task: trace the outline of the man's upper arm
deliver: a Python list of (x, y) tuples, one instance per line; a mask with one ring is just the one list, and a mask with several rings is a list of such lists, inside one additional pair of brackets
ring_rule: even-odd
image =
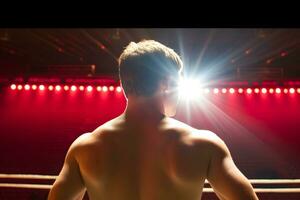
[(258, 199), (254, 191), (252, 186), (245, 176), (241, 173), (234, 163), (227, 147), (221, 139), (216, 136), (216, 137), (212, 143), (212, 151), (208, 172), (208, 176), (207, 178), (209, 182), (219, 198), (227, 200), (227, 199), (232, 200), (256, 200)]
[(79, 166), (75, 157), (75, 153), (78, 151), (80, 136), (78, 139), (73, 142), (68, 151), (61, 171), (59, 175), (53, 185), (51, 190), (50, 191), (48, 196), (48, 200), (57, 200), (82, 199), (85, 193), (85, 187), (80, 173)]

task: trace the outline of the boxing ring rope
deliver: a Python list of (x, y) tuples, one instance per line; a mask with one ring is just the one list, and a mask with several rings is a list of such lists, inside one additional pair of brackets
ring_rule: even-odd
[[(58, 177), (57, 176), (51, 175), (49, 175), (27, 174), (0, 174), (0, 179), (31, 179), (54, 180)], [(249, 180), (251, 184), (300, 184), (300, 179), (251, 179)], [(1, 187), (8, 188), (15, 188), (36, 189), (47, 189), (47, 190), (51, 189), (52, 185), (46, 184), (32, 184), (12, 183), (0, 183), (0, 189)], [(255, 193), (300, 193), (300, 188), (254, 188)], [(212, 188), (205, 187), (204, 189), (203, 187), (203, 192), (210, 193), (214, 192)], [(206, 179), (205, 184), (209, 184), (209, 183)]]

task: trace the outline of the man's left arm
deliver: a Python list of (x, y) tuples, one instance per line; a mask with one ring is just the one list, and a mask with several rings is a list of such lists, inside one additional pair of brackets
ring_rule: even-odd
[(53, 185), (50, 191), (48, 196), (48, 200), (69, 200), (82, 199), (84, 195), (86, 190), (81, 176), (78, 163), (75, 157), (75, 153), (78, 149), (78, 143), (75, 141), (70, 147), (65, 158), (64, 164), (60, 173)]

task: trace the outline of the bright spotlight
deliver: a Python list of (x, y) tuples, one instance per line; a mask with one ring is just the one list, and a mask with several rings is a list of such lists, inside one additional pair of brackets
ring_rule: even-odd
[(76, 91), (77, 87), (74, 85), (71, 86), (71, 91)]
[(79, 90), (82, 91), (84, 90), (84, 86), (80, 85), (82, 86), (79, 86)]
[[(185, 79), (187, 80), (182, 80), (179, 84), (179, 88), (178, 88), (180, 96), (186, 99), (194, 99), (198, 97), (200, 92), (197, 91), (200, 91), (200, 84), (199, 80), (193, 79)], [(209, 89), (206, 88), (204, 91), (205, 93), (209, 93)]]
[(232, 95), (235, 91), (235, 89), (234, 88), (230, 88), (229, 91)]
[(243, 93), (243, 89), (241, 88), (239, 88), (238, 91), (238, 93), (241, 93), (239, 94)]
[(25, 90), (29, 90), (30, 88), (30, 87), (27, 83), (24, 87)]
[(103, 93), (104, 92), (108, 91), (108, 87), (107, 86), (103, 86), (102, 89)]
[(222, 94), (223, 92), (225, 94), (227, 91), (226, 87), (225, 89), (224, 87), (222, 90)]
[(218, 88), (214, 88), (213, 92), (215, 93), (213, 94), (216, 94), (220, 91), (219, 90)]
[(16, 85), (14, 84), (12, 84), (11, 87), (12, 90), (15, 90), (16, 89)]
[(281, 89), (280, 88), (276, 88), (275, 92), (278, 94), (281, 93)]
[(45, 88), (45, 86), (43, 85), (39, 85), (39, 90), (43, 91)]
[(267, 93), (267, 89), (266, 88), (262, 88), (261, 91), (264, 95), (265, 94)]
[(60, 91), (61, 90), (61, 86), (60, 85), (56, 85), (55, 87), (56, 91)]
[(253, 93), (252, 92), (252, 89), (250, 88), (249, 88), (245, 91), (249, 94)]
[(122, 90), (120, 86), (117, 86), (117, 90), (116, 88), (117, 92), (121, 92), (121, 90)]
[(32, 85), (32, 90), (36, 90), (37, 89), (37, 85)]
[(54, 87), (51, 85), (49, 85), (48, 88), (49, 91), (52, 91)]
[(87, 86), (87, 91), (90, 92), (93, 90), (92, 86)]
[(258, 94), (260, 90), (257, 88), (255, 88), (254, 91), (257, 95)]
[(113, 91), (114, 90), (114, 86), (110, 86), (109, 89), (109, 91)]
[(295, 89), (294, 88), (290, 88), (289, 91), (291, 94), (295, 93)]
[(272, 88), (270, 88), (269, 91), (270, 94), (273, 94), (274, 93), (274, 89)]

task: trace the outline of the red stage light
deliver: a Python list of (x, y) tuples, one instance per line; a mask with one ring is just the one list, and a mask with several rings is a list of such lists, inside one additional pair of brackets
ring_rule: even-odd
[(280, 88), (276, 88), (275, 92), (278, 94), (281, 93), (281, 89)]
[(18, 85), (17, 88), (19, 90), (20, 90), (24, 87), (22, 85)]
[(248, 88), (247, 91), (248, 94), (251, 94), (252, 93), (252, 89), (250, 88)]
[(71, 91), (76, 91), (77, 87), (74, 85), (71, 86)]
[(289, 91), (291, 94), (295, 93), (295, 89), (294, 88), (290, 88)]
[(32, 85), (32, 90), (36, 90), (37, 88), (37, 86), (36, 85)]
[(269, 91), (269, 93), (273, 94), (274, 93), (274, 89), (272, 88), (270, 88)]
[(114, 90), (114, 86), (110, 86), (109, 89), (109, 91), (113, 91)]
[(55, 91), (60, 91), (61, 90), (61, 86), (60, 85), (56, 85), (55, 89), (57, 90)]
[(101, 86), (97, 86), (96, 90), (100, 92), (102, 90)]
[(15, 84), (13, 84), (9, 87), (13, 90), (15, 90), (17, 88)]
[(220, 91), (219, 90), (218, 88), (214, 88), (213, 92), (215, 93), (213, 94), (216, 94)]
[(280, 56), (281, 55), (283, 57), (287, 55), (287, 52), (281, 52)]
[(44, 90), (45, 88), (45, 86), (44, 85), (40, 85), (39, 88), (39, 90)]
[(116, 90), (118, 91), (116, 92), (121, 92), (121, 90), (122, 90), (120, 86), (117, 86)]
[(91, 87), (93, 86), (87, 86), (87, 91), (90, 92), (91, 92), (93, 88)]
[(299, 93), (300, 95), (300, 88), (297, 88), (297, 93)]
[(257, 88), (255, 88), (254, 91), (256, 94), (259, 93), (259, 89)]
[(286, 94), (288, 93), (288, 89), (285, 88), (284, 91), (285, 95)]
[(64, 88), (65, 91), (68, 91), (69, 90), (69, 86), (67, 85), (65, 85)]
[(239, 93), (243, 93), (243, 89), (241, 88), (239, 88), (238, 91)]
[(84, 90), (84, 86), (79, 86), (79, 90), (82, 91)]
[(222, 90), (222, 93), (226, 93), (227, 91), (226, 87), (225, 89), (224, 87)]
[(264, 95), (265, 94), (267, 93), (267, 89), (266, 88), (262, 88), (261, 91)]
[(235, 91), (233, 88), (230, 88), (229, 91), (232, 95)]
[(103, 86), (102, 89), (104, 92), (108, 91), (108, 90), (107, 86)]
[(55, 88), (51, 85), (48, 86), (49, 91), (51, 91)]
[(30, 88), (30, 87), (27, 83), (24, 87), (25, 90), (29, 90)]

